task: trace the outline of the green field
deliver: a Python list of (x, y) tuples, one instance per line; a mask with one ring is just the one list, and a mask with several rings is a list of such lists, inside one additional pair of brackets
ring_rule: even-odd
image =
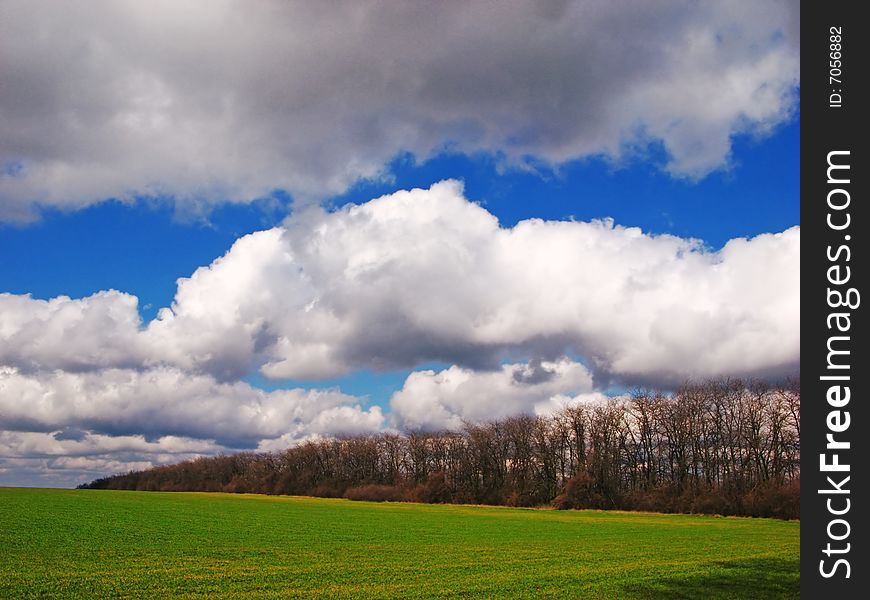
[(799, 585), (799, 523), (763, 519), (727, 518), (590, 511), (557, 511), (484, 507), (355, 502), (340, 500), (226, 494), (0, 489), (0, 597), (83, 597), (227, 597), (404, 598), (427, 597), (542, 598), (737, 598), (798, 597)]

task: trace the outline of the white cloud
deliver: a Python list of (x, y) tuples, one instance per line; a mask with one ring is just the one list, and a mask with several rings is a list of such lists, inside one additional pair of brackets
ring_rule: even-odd
[(377, 177), (396, 153), (408, 151), (423, 159), (446, 146), (461, 152), (490, 151), (515, 165), (529, 157), (553, 165), (589, 155), (620, 156), (659, 141), (669, 155), (666, 168), (678, 176), (700, 176), (727, 163), (734, 133), (763, 133), (789, 117), (797, 100), (799, 2), (597, 1), (407, 3), (399, 6), (368, 0), (333, 3), (244, 2), (240, 0), (59, 2), (12, 0), (0, 5), (0, 67), (5, 83), (0, 90), (0, 219), (32, 219), (37, 204), (76, 208), (108, 198), (128, 199), (135, 195), (172, 195), (186, 208), (214, 202), (251, 200), (280, 187), (301, 198), (322, 198), (342, 191), (360, 177)]
[(24, 373), (9, 367), (0, 368), (0, 485), (21, 485), (72, 486), (105, 475), (173, 463), (199, 456), (233, 452), (239, 449), (282, 450), (303, 440), (324, 436), (373, 433), (385, 429), (385, 418), (379, 406), (363, 408), (361, 399), (332, 390), (309, 390), (295, 389), (267, 392), (242, 383), (218, 383), (209, 376), (195, 375), (164, 367), (150, 370), (110, 369), (76, 373), (59, 371)]
[(563, 358), (556, 361), (535, 361), (525, 364), (508, 364), (495, 371), (479, 372), (455, 366), (436, 372), (432, 370), (418, 371), (410, 374), (401, 389), (394, 394), (390, 401), (390, 413), (393, 423), (402, 429), (417, 430), (458, 429), (465, 422), (478, 422), (522, 414), (549, 414), (560, 407), (574, 403), (577, 397), (584, 399), (600, 396), (592, 392), (593, 384), (591, 374), (582, 364)]
[(593, 391), (591, 392), (578, 394), (573, 396), (563, 394), (559, 394), (552, 396), (546, 400), (538, 403), (534, 406), (534, 415), (550, 416), (558, 413), (566, 408), (579, 405), (593, 406), (598, 405), (604, 405), (610, 402), (623, 402), (627, 401), (629, 397), (625, 395), (608, 395), (599, 391)]
[(97, 367), (129, 367), (142, 364), (148, 356), (139, 332), (141, 324), (137, 309), (138, 299), (134, 296), (114, 291), (104, 291), (82, 299), (72, 299), (62, 296), (47, 300), (34, 299), (28, 295), (0, 294), (0, 364), (14, 365), (25, 370), (42, 369), (59, 369), (75, 371)]
[[(188, 374), (172, 368), (160, 368), (144, 371), (113, 369), (83, 373), (72, 373), (60, 371), (26, 374), (5, 367), (0, 373), (0, 429), (18, 431), (51, 432), (71, 430), (117, 436), (143, 435), (149, 438), (170, 440), (164, 436), (215, 441), (228, 447), (253, 447), (262, 440), (282, 437), (298, 440), (312, 434), (337, 434), (376, 431), (383, 427), (383, 416), (378, 407), (363, 409), (358, 398), (332, 390), (278, 390), (269, 392), (254, 388), (243, 382), (219, 383), (209, 376)], [(60, 435), (74, 442), (75, 436)]]
[(5, 456), (16, 454), (31, 457), (91, 457), (111, 453), (132, 453), (151, 454), (165, 458), (177, 455), (189, 455), (212, 454), (227, 448), (209, 441), (168, 435), (162, 436), (152, 441), (148, 441), (141, 435), (128, 435), (114, 436), (90, 432), (80, 431), (72, 438), (65, 435), (69, 430), (62, 430), (55, 432), (32, 432), (4, 431), (0, 432), (0, 451)]
[(147, 441), (142, 435), (122, 436), (113, 436), (88, 432), (77, 432), (73, 439), (66, 436), (67, 431), (42, 432), (0, 431), (0, 460), (4, 466), (0, 471), (0, 482), (4, 485), (40, 485), (54, 487), (70, 487), (105, 475), (149, 468), (157, 465), (174, 463), (199, 456), (216, 454), (229, 449), (209, 441), (171, 436), (163, 436), (153, 441)]
[(583, 356), (598, 374), (671, 383), (686, 377), (780, 373), (794, 368), (799, 360), (799, 228), (730, 242), (717, 252), (706, 251), (699, 242), (667, 235), (653, 236), (606, 221), (570, 222), (524, 221), (509, 229), (501, 228), (493, 214), (464, 198), (458, 182), (442, 182), (427, 190), (405, 191), (330, 213), (313, 208), (287, 220), (285, 227), (253, 234), (239, 241), (227, 255), (180, 283), (175, 303), (147, 328), (156, 347), (173, 349), (172, 362), (219, 372), (261, 365), (264, 374), (276, 378), (323, 378), (359, 368), (399, 368), (434, 360), (474, 368), (495, 368), (508, 353), (552, 359), (569, 352)]
[(25, 373), (9, 367), (0, 368), (0, 485), (72, 486), (102, 476), (246, 448), (261, 450), (282, 450), (303, 440), (323, 436), (372, 433), (385, 429), (385, 418), (379, 406), (363, 408), (361, 399), (332, 390), (291, 390), (262, 391), (242, 382), (220, 383), (209, 376), (190, 374), (169, 367), (140, 371), (129, 369), (108, 369), (74, 373), (57, 370)]
[(322, 379), (359, 369), (412, 368), (424, 362), (438, 361), (476, 369), (494, 369), (508, 356), (554, 359), (567, 353), (582, 356), (598, 376), (615, 376), (629, 382), (676, 383), (684, 378), (729, 375), (778, 375), (792, 371), (799, 362), (800, 229), (729, 241), (720, 251), (706, 251), (699, 242), (666, 235), (654, 236), (607, 221), (577, 222), (522, 221), (512, 228), (501, 228), (493, 214), (464, 198), (459, 183), (447, 181), (425, 190), (404, 191), (328, 213), (314, 207), (293, 216), (281, 227), (245, 236), (224, 256), (179, 282), (175, 302), (143, 329), (139, 327), (134, 298), (111, 291), (81, 300), (57, 299), (46, 302), (19, 296), (1, 295), (0, 337), (3, 362), (23, 370), (48, 369), (84, 370), (136, 365), (140, 368), (170, 367), (232, 381), (259, 367), (268, 377)]

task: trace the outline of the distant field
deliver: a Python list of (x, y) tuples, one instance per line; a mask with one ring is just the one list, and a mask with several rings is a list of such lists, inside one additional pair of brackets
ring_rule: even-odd
[(413, 504), (378, 504), (340, 500), (224, 494), (12, 489), (0, 489), (0, 597), (105, 598), (109, 597), (376, 598), (523, 598), (738, 598), (799, 597), (799, 523), (764, 519), (725, 518), (588, 511), (568, 512), (541, 510)]

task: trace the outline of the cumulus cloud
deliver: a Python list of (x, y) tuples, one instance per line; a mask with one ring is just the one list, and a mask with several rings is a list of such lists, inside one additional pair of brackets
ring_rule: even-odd
[(593, 391), (592, 375), (582, 364), (563, 358), (553, 362), (536, 360), (523, 364), (506, 364), (496, 371), (480, 372), (455, 366), (439, 371), (429, 370), (413, 372), (408, 376), (402, 388), (393, 395), (390, 401), (390, 416), (394, 424), (401, 429), (416, 430), (458, 429), (465, 422), (476, 422), (523, 414), (548, 414), (575, 402), (602, 398), (603, 394)]
[(0, 219), (32, 219), (37, 204), (76, 208), (108, 198), (170, 195), (186, 206), (221, 201), (248, 201), (281, 188), (300, 198), (322, 198), (342, 191), (358, 178), (383, 176), (386, 163), (399, 152), (411, 152), (421, 160), (441, 150), (494, 153), (508, 164), (557, 164), (580, 157), (600, 154), (615, 159), (660, 143), (667, 155), (666, 169), (678, 176), (698, 177), (727, 163), (733, 134), (765, 132), (792, 114), (798, 81), (798, 2), (792, 0), (640, 3), (625, 1), (458, 2), (386, 4), (373, 0), (334, 3), (244, 2), (240, 0), (57, 2), (13, 0), (0, 5), (0, 177)]
[(599, 391), (594, 391), (575, 395), (557, 394), (544, 401), (537, 403), (534, 407), (534, 414), (538, 415), (549, 416), (557, 414), (567, 408), (578, 405), (593, 406), (597, 405), (601, 406), (613, 402), (622, 403), (630, 400), (630, 396), (624, 394), (620, 395), (609, 395)]
[(142, 364), (148, 356), (139, 332), (141, 323), (137, 310), (138, 300), (135, 296), (114, 291), (105, 291), (77, 300), (62, 296), (47, 300), (34, 299), (29, 295), (0, 294), (0, 365), (14, 365), (23, 370), (60, 369), (72, 372), (96, 368), (133, 367)]
[(661, 382), (727, 374), (762, 375), (792, 370), (799, 361), (799, 228), (731, 241), (718, 251), (707, 251), (698, 240), (648, 234), (607, 221), (573, 222), (524, 221), (503, 229), (491, 213), (464, 198), (460, 184), (449, 180), (425, 190), (404, 191), (330, 213), (314, 208), (290, 218), (282, 228), (256, 233), (240, 240), (225, 256), (180, 282), (174, 304), (149, 325), (145, 334), (155, 347), (172, 349), (166, 360), (192, 368), (223, 372), (257, 366), (272, 378), (318, 378), (339, 375), (358, 368), (407, 368), (431, 360), (480, 369), (495, 369), (509, 354), (554, 359), (567, 353), (583, 356), (597, 375)]
[(799, 229), (732, 240), (718, 251), (707, 250), (699, 241), (666, 235), (651, 235), (607, 221), (561, 222), (532, 219), (504, 229), (490, 212), (463, 197), (461, 184), (449, 180), (424, 189), (400, 192), (329, 213), (314, 207), (290, 217), (283, 226), (241, 237), (227, 254), (179, 282), (175, 301), (146, 326), (139, 324), (133, 297), (111, 291), (80, 300), (58, 299), (46, 301), (11, 295), (0, 296), (5, 315), (0, 321), (1, 360), (24, 371), (32, 368), (78, 370), (130, 367), (170, 367), (232, 381), (257, 368), (270, 378), (321, 379), (360, 369), (410, 368), (432, 360), (480, 370), (497, 369), (507, 356), (522, 356), (552, 360), (567, 354), (582, 356), (597, 377), (616, 377), (631, 383), (675, 383), (684, 378), (726, 375), (772, 376), (790, 372), (799, 363)]
[(104, 475), (148, 468), (157, 465), (168, 464), (204, 455), (215, 454), (229, 450), (211, 441), (165, 436), (148, 442), (142, 435), (114, 436), (88, 432), (84, 432), (74, 440), (65, 439), (61, 433), (0, 431), (0, 481), (5, 485), (33, 485), (36, 481), (41, 485), (56, 487), (71, 487)]
[(377, 430), (382, 427), (383, 416), (379, 407), (363, 409), (358, 398), (330, 390), (306, 390), (298, 389), (267, 391), (255, 388), (243, 382), (219, 383), (209, 376), (188, 374), (172, 368), (157, 368), (144, 371), (116, 369), (79, 373), (58, 371), (28, 375), (7, 367), (0, 370), (0, 428), (9, 430), (62, 433), (54, 438), (60, 442), (76, 442), (62, 439), (66, 427), (109, 435), (141, 435), (151, 438), (170, 436), (215, 440), (225, 446), (254, 447), (259, 440), (288, 435), (295, 440), (317, 433), (342, 434)]
[(373, 433), (385, 428), (385, 419), (380, 407), (363, 408), (362, 399), (333, 390), (260, 390), (242, 382), (220, 383), (208, 376), (186, 373), (173, 368), (96, 370), (76, 373), (57, 370), (25, 373), (11, 367), (0, 367), (0, 462), (3, 466), (0, 479), (5, 486), (18, 483), (65, 486), (74, 485), (98, 476), (176, 462), (198, 456), (235, 451), (239, 449), (281, 450), (308, 438), (336, 435)]

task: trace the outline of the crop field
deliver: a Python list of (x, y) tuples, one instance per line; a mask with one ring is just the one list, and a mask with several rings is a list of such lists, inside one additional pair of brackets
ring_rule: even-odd
[(774, 520), (590, 511), (560, 511), (467, 506), (355, 502), (344, 500), (221, 494), (0, 488), (0, 598), (109, 598), (113, 597), (236, 598), (524, 598), (792, 598), (799, 594), (799, 523)]

